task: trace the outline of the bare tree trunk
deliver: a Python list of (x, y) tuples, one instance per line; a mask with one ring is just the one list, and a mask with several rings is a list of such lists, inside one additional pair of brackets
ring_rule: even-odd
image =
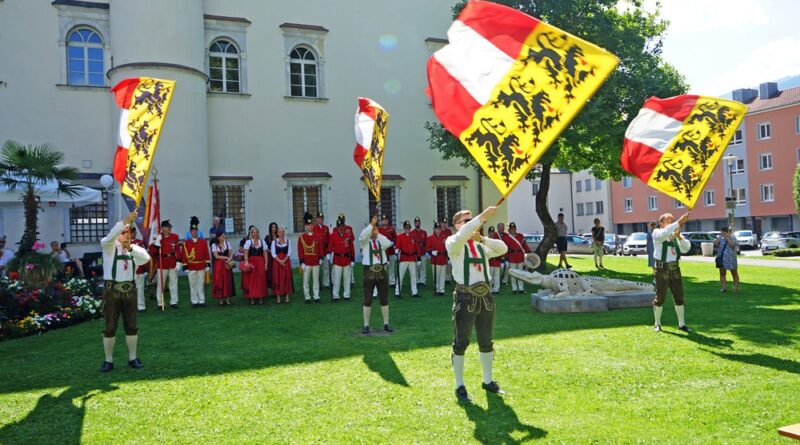
[(17, 255), (31, 252), (38, 235), (38, 221), (39, 201), (32, 186), (26, 188), (25, 194), (23, 198), (24, 213), (25, 219), (25, 227), (23, 235), (20, 241), (20, 247)]
[(539, 189), (536, 195), (535, 202), (536, 213), (543, 225), (544, 229), (544, 236), (536, 250), (536, 253), (539, 257), (541, 261), (538, 271), (542, 272), (546, 270), (547, 254), (553, 247), (556, 240), (557, 234), (555, 223), (550, 215), (548, 207), (548, 198), (550, 183), (550, 173), (553, 161), (549, 160), (541, 164), (541, 173)]

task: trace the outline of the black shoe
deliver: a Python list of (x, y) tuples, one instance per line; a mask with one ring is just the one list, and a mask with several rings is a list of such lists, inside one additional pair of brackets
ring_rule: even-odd
[(567, 269), (571, 269), (573, 267), (571, 265), (567, 264), (566, 267)]
[(306, 304), (310, 304), (313, 302), (309, 299), (306, 299), (305, 302)]
[(387, 323), (388, 324), (384, 324), (384, 331), (389, 332), (394, 332), (394, 329)]
[(339, 298), (335, 298), (333, 299), (332, 300), (333, 303), (338, 303), (340, 301)]
[(684, 332), (688, 333), (692, 332), (692, 329), (685, 325), (681, 326), (678, 329)]
[(400, 299), (402, 299), (401, 295), (397, 294), (395, 294), (395, 298)]
[(657, 324), (654, 327), (654, 331), (657, 332), (661, 332), (661, 326)]
[(173, 309), (178, 309), (178, 305), (176, 304), (170, 304), (170, 307)]
[(207, 307), (206, 303), (200, 303), (199, 306), (202, 307)]
[(199, 304), (195, 303), (192, 303), (191, 306), (192, 308), (196, 308), (199, 307)]
[(139, 358), (133, 358), (135, 359), (128, 361), (128, 366), (135, 369), (140, 369), (144, 367), (142, 363)]
[(365, 335), (368, 334), (369, 334), (370, 330), (369, 331), (369, 326), (364, 326), (362, 329), (361, 333)]
[(320, 299), (318, 298), (316, 299), (314, 299), (314, 303), (319, 304), (321, 303)]
[(419, 294), (413, 294), (412, 297), (415, 298), (420, 298)]
[(468, 395), (466, 388), (463, 385), (458, 387), (455, 391), (456, 396), (459, 402), (464, 403), (468, 403), (472, 402)]
[(350, 302), (351, 300), (351, 298), (344, 298), (343, 300), (346, 302)]
[(112, 362), (104, 361), (99, 369), (99, 372), (106, 373), (111, 371), (114, 367)]
[(145, 311), (145, 309), (138, 309), (139, 314), (140, 313), (144, 313)]
[(485, 391), (494, 393), (502, 395), (506, 392), (502, 390), (499, 385), (496, 381), (491, 381), (490, 383), (486, 384), (487, 383), (482, 383), (482, 387)]

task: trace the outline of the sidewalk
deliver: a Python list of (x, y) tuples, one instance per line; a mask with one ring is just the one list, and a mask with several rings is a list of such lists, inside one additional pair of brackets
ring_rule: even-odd
[[(738, 256), (738, 266), (746, 265), (783, 268), (800, 269), (800, 258), (796, 259), (787, 258), (780, 260), (766, 260), (743, 256)], [(715, 257), (691, 256), (681, 256), (680, 260), (682, 261), (701, 262), (714, 263)]]

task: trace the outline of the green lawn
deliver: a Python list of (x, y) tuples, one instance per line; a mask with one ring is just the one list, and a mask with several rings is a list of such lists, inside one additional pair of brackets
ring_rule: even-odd
[[(150, 443), (501, 443), (535, 441), (546, 443), (789, 443), (777, 435), (777, 427), (800, 422), (796, 392), (800, 386), (800, 281), (796, 270), (742, 266), (742, 292), (719, 294), (716, 269), (711, 264), (686, 262), (683, 267), (687, 298), (687, 324), (696, 330), (688, 335), (678, 331), (671, 300), (664, 306), (664, 333), (652, 332), (652, 309), (633, 309), (594, 314), (541, 314), (531, 309), (529, 297), (505, 293), (497, 297), (495, 377), (510, 394), (500, 398), (480, 391), (480, 367), (475, 343), (467, 350), (466, 381), (475, 404), (463, 406), (456, 402), (449, 360), (451, 336), (450, 298), (430, 296), (430, 286), (423, 289), (424, 299), (391, 300), (391, 321), (397, 332), (384, 338), (356, 336), (362, 322), (359, 302), (331, 304), (325, 292), (323, 305), (305, 305), (297, 292), (291, 305), (248, 306), (237, 299), (234, 307), (190, 309), (184, 294), (180, 310), (149, 311), (140, 317), (140, 356), (146, 368), (135, 371), (124, 366), (128, 356), (120, 333), (115, 356), (117, 369), (106, 375), (95, 371), (102, 361), (101, 320), (36, 336), (0, 343), (0, 444)], [(641, 258), (606, 257), (602, 275), (650, 281), (645, 261)], [(577, 271), (593, 271), (592, 257), (570, 257)], [(380, 325), (377, 301), (373, 307), (373, 328)]]

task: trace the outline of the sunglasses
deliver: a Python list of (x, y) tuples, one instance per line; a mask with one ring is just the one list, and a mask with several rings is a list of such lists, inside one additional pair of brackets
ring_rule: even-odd
[(458, 223), (462, 223), (464, 224), (468, 223), (473, 219), (471, 218), (465, 218), (467, 219), (463, 219)]

